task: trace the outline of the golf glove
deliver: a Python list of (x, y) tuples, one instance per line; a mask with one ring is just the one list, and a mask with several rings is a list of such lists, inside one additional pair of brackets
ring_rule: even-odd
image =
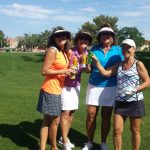
[(135, 94), (137, 91), (138, 90), (134, 87), (128, 87), (125, 91), (125, 95), (127, 96), (131, 96)]

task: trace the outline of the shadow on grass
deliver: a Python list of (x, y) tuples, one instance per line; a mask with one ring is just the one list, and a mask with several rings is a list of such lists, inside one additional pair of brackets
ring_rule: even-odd
[[(76, 150), (77, 147), (81, 149), (84, 147), (84, 143), (88, 142), (87, 141), (87, 136), (84, 134), (80, 132), (75, 129), (71, 128), (69, 132), (68, 138), (69, 137), (71, 141), (71, 144), (72, 142), (75, 146), (76, 147), (72, 149)], [(100, 150), (100, 145), (96, 143), (94, 143), (94, 147), (93, 150)], [(58, 129), (57, 139), (58, 141), (61, 135), (61, 132), (60, 125)], [(61, 150), (61, 145), (59, 144), (58, 145), (58, 146)]]
[[(33, 56), (34, 55), (29, 55), (21, 56), (24, 60), (25, 61), (35, 62), (38, 63), (43, 62), (45, 54), (44, 56), (44, 53), (39, 53), (41, 54), (36, 54)], [(36, 57), (35, 58), (35, 56), (36, 56)]]
[[(0, 136), (4, 138), (8, 138), (18, 146), (21, 147), (25, 147), (29, 149), (30, 150), (35, 150), (39, 149), (39, 145), (38, 143), (39, 139), (40, 131), (42, 120), (38, 119), (39, 120), (35, 120), (35, 122), (24, 121), (19, 123), (19, 124), (14, 125), (10, 124), (0, 124)], [(85, 135), (80, 132), (76, 130), (71, 128), (69, 134), (70, 140), (71, 138), (71, 142), (75, 144), (75, 147), (80, 147), (80, 148), (84, 146), (84, 142), (86, 142), (87, 138)], [(99, 149), (99, 145), (95, 144), (94, 146), (94, 150), (98, 150)], [(58, 140), (61, 135), (60, 128), (58, 134)], [(58, 144), (58, 147), (61, 148), (61, 145)]]
[(35, 150), (39, 149), (38, 141), (40, 129), (41, 124), (41, 120), (37, 120), (33, 123), (26, 121), (24, 121), (16, 125), (6, 124), (0, 124), (0, 133), (1, 137), (8, 138), (11, 140), (17, 145), (21, 147), (26, 147), (30, 150)]

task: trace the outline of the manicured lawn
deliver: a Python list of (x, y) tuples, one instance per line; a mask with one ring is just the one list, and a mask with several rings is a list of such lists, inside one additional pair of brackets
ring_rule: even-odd
[[(39, 133), (42, 119), (42, 115), (36, 111), (38, 96), (41, 83), (43, 81), (43, 77), (41, 76), (40, 71), (43, 59), (43, 54), (21, 53), (0, 53), (0, 150), (38, 150), (39, 140)], [(84, 73), (82, 77), (82, 81), (79, 110), (76, 111), (74, 121), (69, 136), (71, 140), (76, 146), (75, 150), (80, 150), (86, 140), (85, 128), (86, 110), (86, 106), (84, 103), (86, 93), (86, 89), (88, 80), (88, 75)], [(144, 90), (145, 99), (146, 115), (143, 120), (141, 128), (141, 135), (142, 139), (141, 148), (143, 150), (149, 150), (150, 128), (149, 129), (150, 124), (150, 88)], [(131, 150), (129, 124), (127, 119), (125, 126), (123, 136), (123, 150)], [(97, 127), (94, 140), (95, 142), (95, 146), (94, 150), (98, 150), (100, 141), (100, 112), (97, 119)], [(149, 53), (138, 53), (138, 58), (143, 60), (148, 68), (150, 65), (150, 57)], [(112, 127), (108, 139), (108, 143), (111, 150), (113, 149), (112, 134)], [(47, 145), (47, 149), (51, 149), (48, 143)]]

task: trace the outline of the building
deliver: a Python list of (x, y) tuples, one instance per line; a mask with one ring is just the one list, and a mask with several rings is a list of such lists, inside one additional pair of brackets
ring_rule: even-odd
[(145, 40), (144, 43), (143, 47), (142, 45), (141, 47), (141, 51), (146, 50), (150, 50), (150, 40)]
[(13, 49), (17, 48), (18, 44), (18, 38), (13, 38), (9, 37), (6, 39), (8, 47), (12, 49)]

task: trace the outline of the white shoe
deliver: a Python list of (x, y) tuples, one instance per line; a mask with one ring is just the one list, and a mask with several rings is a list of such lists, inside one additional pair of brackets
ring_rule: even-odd
[(69, 143), (65, 143), (64, 145), (63, 143), (63, 148), (61, 149), (66, 150), (72, 150)]
[[(73, 148), (75, 147), (73, 143), (71, 143), (69, 137), (68, 139), (68, 143), (72, 149)], [(63, 143), (63, 138), (61, 136), (58, 142), (58, 143), (62, 145)]]
[(91, 150), (93, 148), (93, 144), (89, 141), (90, 142), (85, 143), (84, 148), (83, 146), (82, 150)]
[(68, 137), (68, 142), (71, 148), (74, 148), (75, 147), (73, 143), (71, 143), (69, 138)]
[(108, 147), (106, 143), (104, 142), (102, 142), (100, 146), (101, 150), (108, 150)]
[(58, 143), (62, 145), (63, 144), (63, 140), (61, 136), (58, 142)]

